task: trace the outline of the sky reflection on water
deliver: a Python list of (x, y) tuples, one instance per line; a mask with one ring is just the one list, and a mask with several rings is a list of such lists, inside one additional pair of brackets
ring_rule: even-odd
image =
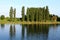
[(0, 40), (60, 40), (60, 25), (45, 25), (33, 24), (35, 25), (31, 24), (27, 25), (19, 24), (0, 24)]

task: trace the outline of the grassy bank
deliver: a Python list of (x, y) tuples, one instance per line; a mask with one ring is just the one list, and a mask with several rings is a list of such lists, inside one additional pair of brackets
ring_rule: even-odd
[(25, 22), (18, 21), (12, 22), (4, 20), (0, 20), (0, 24), (60, 24), (60, 22), (29, 22), (23, 21)]

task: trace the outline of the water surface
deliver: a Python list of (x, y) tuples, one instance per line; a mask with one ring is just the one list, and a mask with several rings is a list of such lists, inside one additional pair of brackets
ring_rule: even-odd
[(0, 24), (0, 40), (60, 40), (60, 25), (45, 25), (33, 24), (35, 25), (31, 24), (27, 25), (17, 24)]

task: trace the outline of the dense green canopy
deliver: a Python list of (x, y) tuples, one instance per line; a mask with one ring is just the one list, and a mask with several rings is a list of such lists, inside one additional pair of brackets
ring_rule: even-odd
[(44, 21), (48, 21), (49, 19), (49, 13), (48, 6), (41, 8), (27, 8), (27, 14), (26, 12), (27, 20), (28, 21), (41, 21), (39, 22)]

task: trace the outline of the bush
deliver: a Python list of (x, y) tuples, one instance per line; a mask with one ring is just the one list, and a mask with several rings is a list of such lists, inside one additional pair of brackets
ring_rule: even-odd
[(7, 21), (12, 21), (9, 19), (7, 19)]
[(17, 21), (20, 21), (19, 17), (18, 19), (17, 17)]
[(5, 18), (7, 19), (5, 20), (10, 21), (10, 18), (8, 17)]
[(1, 20), (5, 19), (5, 16), (3, 15), (1, 15)]

